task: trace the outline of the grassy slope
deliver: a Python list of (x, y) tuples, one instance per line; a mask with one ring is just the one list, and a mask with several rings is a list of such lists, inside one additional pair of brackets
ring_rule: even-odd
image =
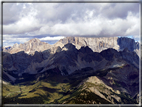
[[(18, 104), (16, 103), (25, 104), (59, 104), (57, 103), (63, 104), (61, 103), (70, 104), (90, 104), (92, 103), (97, 104), (101, 103), (102, 104), (109, 104), (113, 102), (114, 103), (136, 103), (135, 100), (131, 99), (128, 95), (124, 93), (118, 94), (114, 92), (113, 92), (109, 89), (107, 89), (104, 85), (100, 84), (96, 84), (98, 85), (88, 82), (86, 82), (83, 84), (78, 88), (77, 89), (78, 84), (85, 78), (81, 78), (69, 80), (68, 77), (63, 76), (59, 75), (53, 75), (44, 79), (37, 82), (38, 81), (30, 81), (23, 83), (15, 85), (8, 84), (8, 85), (3, 84), (3, 103), (10, 104)], [(99, 90), (99, 92), (105, 96), (105, 98), (103, 98), (101, 97), (89, 90), (90, 87), (93, 87)], [(117, 101), (116, 99), (112, 97), (108, 100), (105, 100), (110, 96), (120, 97), (121, 98), (120, 100), (122, 101)], [(23, 85), (25, 84), (29, 84), (31, 83), (34, 85)], [(106, 74), (106, 70), (104, 74), (105, 76)], [(85, 85), (85, 89), (84, 87)]]
[[(36, 80), (34, 85), (25, 85), (20, 84), (14, 85), (9, 84), (7, 85), (3, 84), (3, 103), (15, 104), (16, 103), (21, 103), (25, 104), (30, 103), (32, 104), (35, 103), (39, 104), (44, 103), (62, 103), (66, 98), (70, 97), (70, 92), (71, 94), (74, 90), (75, 89), (71, 89), (69, 94), (68, 89), (71, 88), (70, 85), (69, 83), (64, 83), (63, 80), (67, 80), (66, 77), (60, 77), (63, 79), (57, 78), (56, 76), (54, 77), (45, 79), (38, 82), (36, 82)], [(29, 82), (27, 83), (29, 84)], [(24, 84), (26, 84), (25, 82)]]

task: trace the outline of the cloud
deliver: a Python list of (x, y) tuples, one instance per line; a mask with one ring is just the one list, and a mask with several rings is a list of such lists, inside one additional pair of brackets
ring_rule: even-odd
[[(39, 22), (35, 17), (35, 16), (37, 13), (37, 12), (32, 6), (28, 8), (27, 6), (26, 8), (25, 6), (25, 4), (19, 4), (18, 7), (19, 5), (24, 7), (23, 10), (20, 10), (22, 11), (19, 15), (18, 19), (13, 16), (17, 21), (13, 23), (7, 25), (7, 24), (5, 25), (4, 23), (3, 27), (4, 31), (3, 30), (4, 34), (20, 34), (28, 32), (31, 32), (39, 29), (41, 26), (39, 23)], [(10, 20), (9, 21), (7, 21), (7, 16), (5, 20), (5, 15), (4, 17), (4, 22), (8, 22), (11, 21), (11, 17), (10, 19), (9, 17)], [(14, 7), (16, 6), (17, 7), (17, 5), (13, 3), (12, 8), (14, 5)], [(12, 14), (11, 12), (10, 16)], [(29, 5), (31, 5), (30, 3)], [(19, 8), (15, 8), (17, 9)], [(17, 12), (18, 13), (20, 11)], [(7, 8), (7, 5), (6, 6)], [(5, 14), (5, 11), (4, 12)], [(17, 13), (16, 15), (17, 16)]]
[(128, 12), (131, 12), (135, 15), (139, 14), (138, 13), (139, 8), (139, 4), (137, 3), (125, 3), (127, 4), (123, 3), (112, 3), (108, 4), (104, 5), (106, 4), (101, 5), (104, 7), (99, 11), (101, 14), (101, 15), (110, 19), (119, 18), (124, 19), (128, 17), (126, 16), (130, 13)]
[(46, 36), (48, 35), (31, 36), (25, 35), (19, 35), (21, 36), (17, 35), (3, 35), (3, 46), (11, 46), (15, 44), (16, 43), (21, 44), (19, 43), (24, 43), (28, 41), (34, 37), (34, 38), (38, 38), (43, 42), (47, 42), (51, 44), (53, 44), (59, 40), (64, 38), (64, 36), (59, 36), (55, 35), (51, 37), (47, 37), (51, 35)]
[(39, 39), (42, 40), (59, 40), (64, 38), (64, 36), (58, 36), (56, 37), (46, 37)]
[(4, 34), (19, 34), (23, 33), (30, 32), (40, 29), (41, 25), (40, 27), (38, 23), (40, 23), (31, 16), (27, 16), (27, 17), (22, 18), (18, 21), (15, 23), (7, 25), (3, 25), (4, 32), (3, 30)]
[(6, 25), (14, 23), (20, 19), (19, 14), (20, 16), (20, 12), (22, 11), (21, 5), (17, 5), (16, 3), (3, 3), (3, 24)]
[(137, 37), (138, 38), (140, 28), (139, 3), (29, 3), (4, 3), (3, 7), (4, 7), (3, 11), (4, 15), (3, 16), (4, 21), (3, 29), (4, 35), (17, 35), (12, 37), (17, 38), (25, 38), (23, 37), (28, 38), (37, 37), (42, 40), (53, 40), (55, 39), (55, 37), (51, 39), (52, 35), (55, 36), (59, 36), (57, 38), (62, 36), (66, 37), (67, 36), (89, 36), (94, 37), (107, 36), (105, 37), (114, 36), (128, 36), (132, 35)]
[(28, 37), (24, 37), (22, 38), (16, 35), (3, 35), (3, 46), (11, 46), (15, 44), (15, 43), (19, 43), (18, 44), (27, 42), (29, 39)]
[[(68, 36), (80, 35), (81, 36), (88, 36), (92, 35), (97, 36), (120, 36), (135, 35), (139, 34), (139, 22), (140, 24), (139, 18), (135, 17), (131, 12), (127, 17), (126, 19), (122, 19), (118, 18), (114, 19), (110, 19), (99, 17), (90, 17), (90, 19), (88, 20), (78, 22), (73, 21), (75, 20), (71, 20), (67, 23), (63, 24), (64, 23), (59, 23), (53, 26), (51, 30), (50, 30), (52, 34), (58, 34)], [(90, 13), (87, 14), (91, 14), (91, 11)]]

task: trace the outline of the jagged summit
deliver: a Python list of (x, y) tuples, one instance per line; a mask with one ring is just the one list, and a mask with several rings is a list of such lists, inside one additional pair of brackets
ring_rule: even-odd
[(68, 43), (67, 45), (66, 43), (62, 49), (63, 50), (69, 50), (74, 51), (76, 49), (74, 45), (72, 43)]
[(79, 51), (83, 53), (92, 53), (93, 52), (92, 49), (87, 46), (85, 48), (84, 46), (80, 48)]
[(54, 46), (58, 46), (62, 47), (66, 44), (69, 43), (73, 43), (71, 44), (75, 45), (76, 48), (79, 49), (84, 46), (88, 46), (90, 48), (95, 52), (100, 52), (109, 48), (112, 48), (117, 50), (118, 51), (122, 51), (126, 48), (128, 48), (128, 50), (132, 52), (134, 51), (139, 55), (140, 48), (139, 47), (139, 43), (137, 42), (135, 42), (135, 40), (130, 38), (124, 37), (99, 37), (95, 38), (91, 37), (68, 37), (64, 38), (60, 40), (56, 43), (55, 42)]
[(138, 56), (140, 56), (139, 53), (140, 49), (139, 47), (139, 43), (134, 41), (135, 40), (130, 38), (124, 37), (100, 37), (96, 38), (86, 37), (67, 37), (65, 38), (60, 40), (53, 45), (47, 44), (49, 43), (41, 42), (39, 39), (35, 38), (34, 38), (23, 44), (16, 44), (12, 47), (10, 49), (4, 48), (3, 50), (4, 52), (15, 53), (20, 51), (24, 51), (29, 54), (34, 54), (35, 51), (42, 51), (53, 48), (53, 47), (57, 47), (59, 46), (65, 50), (68, 50), (68, 48), (63, 45), (65, 45), (69, 43), (73, 44), (77, 49), (79, 49), (84, 46), (84, 47), (87, 46), (92, 49), (92, 51), (96, 52), (100, 52), (109, 48), (112, 48), (117, 50), (118, 51), (122, 51), (126, 48), (128, 48), (128, 50), (132, 52), (134, 51), (136, 52)]
[(8, 52), (12, 54), (15, 53), (22, 51), (23, 51), (28, 54), (34, 54), (36, 50), (37, 52), (38, 50), (38, 52), (46, 50), (51, 48), (52, 46), (50, 44), (43, 42), (42, 42), (38, 39), (36, 38), (34, 38), (22, 44), (17, 44), (17, 43), (12, 46), (11, 48), (6, 50), (5, 48), (4, 51), (4, 52)]
[(119, 58), (120, 56), (120, 54), (117, 50), (110, 48), (108, 49), (107, 49), (101, 52), (100, 54), (107, 60), (111, 61), (115, 59), (115, 58)]
[(32, 38), (34, 39), (31, 39), (27, 42), (42, 42), (37, 38)]

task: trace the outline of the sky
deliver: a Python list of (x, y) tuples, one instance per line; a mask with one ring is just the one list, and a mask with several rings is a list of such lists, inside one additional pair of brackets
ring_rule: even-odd
[(140, 4), (138, 3), (3, 3), (3, 46), (11, 46), (15, 43), (19, 43), (18, 44), (26, 42), (31, 39), (33, 38), (37, 38), (41, 40), (42, 41), (52, 44), (65, 37), (71, 36), (88, 37), (108, 37), (125, 36), (133, 38), (137, 41), (139, 41), (140, 33)]

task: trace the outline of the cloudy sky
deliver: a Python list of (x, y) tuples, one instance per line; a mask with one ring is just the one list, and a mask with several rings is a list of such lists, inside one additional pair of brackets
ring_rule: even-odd
[(45, 41), (51, 44), (52, 44), (63, 38), (67, 36), (72, 36), (95, 37), (125, 36), (132, 37), (136, 40), (138, 41), (139, 40), (140, 32), (140, 15), (139, 11), (140, 5), (139, 3), (3, 3), (3, 46), (9, 46), (14, 44), (15, 43), (23, 43), (33, 38), (37, 38), (41, 40), (41, 41)]

